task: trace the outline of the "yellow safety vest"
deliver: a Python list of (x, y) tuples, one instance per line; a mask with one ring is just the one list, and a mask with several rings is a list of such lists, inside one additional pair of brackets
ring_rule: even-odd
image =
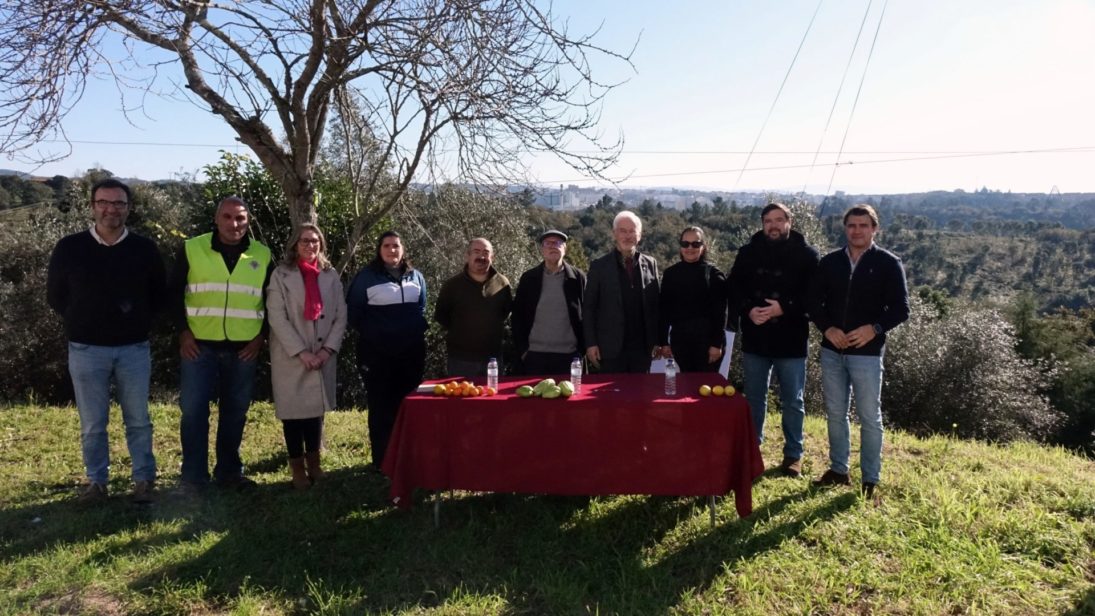
[(271, 259), (270, 249), (253, 239), (230, 274), (227, 268), (223, 256), (212, 248), (212, 232), (185, 241), (185, 251), (189, 267), (184, 301), (186, 309), (188, 326), (197, 339), (215, 341), (249, 341), (260, 333), (264, 317), (263, 285)]

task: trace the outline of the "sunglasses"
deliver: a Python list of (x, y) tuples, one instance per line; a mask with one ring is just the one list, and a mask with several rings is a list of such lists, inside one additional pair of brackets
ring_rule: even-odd
[(692, 242), (681, 240), (679, 244), (681, 248), (688, 248), (690, 247), (696, 249), (703, 247), (704, 243), (703, 241), (690, 241)]

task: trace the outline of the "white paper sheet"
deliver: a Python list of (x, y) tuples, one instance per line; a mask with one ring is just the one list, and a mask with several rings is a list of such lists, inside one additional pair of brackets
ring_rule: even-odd
[(728, 379), (729, 369), (730, 369), (733, 344), (737, 333), (726, 329), (725, 334), (726, 341), (722, 361), (720, 365), (719, 372), (724, 378)]

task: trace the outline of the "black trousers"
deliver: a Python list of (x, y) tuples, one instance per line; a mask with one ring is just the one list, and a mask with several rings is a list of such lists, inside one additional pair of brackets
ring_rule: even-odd
[(420, 384), (423, 376), (425, 356), (424, 352), (417, 357), (397, 358), (375, 362), (371, 365), (360, 367), (367, 392), (369, 437), (373, 463), (378, 467), (382, 465), (389, 441), (400, 406), (404, 398)]
[(708, 363), (708, 350), (711, 346), (704, 341), (683, 340), (679, 342), (672, 340), (670, 345), (674, 358), (682, 372), (717, 372), (720, 362)]
[(555, 353), (528, 351), (522, 361), (522, 374), (528, 376), (556, 376), (561, 375), (569, 379), (570, 365), (577, 352), (567, 353)]
[(284, 437), (289, 458), (301, 458), (305, 453), (317, 452), (321, 449), (324, 417), (319, 416), (311, 418), (282, 420)]

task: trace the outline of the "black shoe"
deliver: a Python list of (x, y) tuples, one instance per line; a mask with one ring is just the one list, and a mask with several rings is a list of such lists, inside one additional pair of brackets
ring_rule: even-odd
[(848, 474), (838, 473), (832, 470), (827, 470), (821, 477), (813, 482), (813, 485), (818, 486), (850, 485), (850, 479)]
[(868, 482), (863, 482), (861, 485), (861, 491), (864, 496), (869, 499), (873, 497), (875, 492), (876, 484)]
[(233, 489), (240, 492), (249, 491), (257, 488), (257, 483), (247, 477), (242, 475), (217, 479), (215, 483), (219, 487), (225, 489)]

